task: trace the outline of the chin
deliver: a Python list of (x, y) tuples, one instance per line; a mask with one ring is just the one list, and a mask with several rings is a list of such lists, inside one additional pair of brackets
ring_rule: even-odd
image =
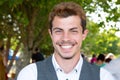
[(75, 56), (60, 56), (64, 59), (71, 59)]

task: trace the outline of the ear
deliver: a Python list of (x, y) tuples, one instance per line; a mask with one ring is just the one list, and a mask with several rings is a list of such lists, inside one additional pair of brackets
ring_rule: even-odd
[(50, 37), (52, 37), (52, 33), (50, 29), (48, 29), (48, 30)]
[(89, 31), (87, 29), (83, 31), (85, 32), (82, 34), (83, 39), (84, 41)]

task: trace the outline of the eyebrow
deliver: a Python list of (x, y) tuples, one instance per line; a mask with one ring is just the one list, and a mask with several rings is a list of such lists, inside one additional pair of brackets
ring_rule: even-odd
[[(55, 30), (64, 30), (58, 27), (55, 28), (53, 28), (53, 32)], [(77, 27), (72, 27), (74, 28), (70, 28), (70, 30), (74, 30), (79, 28)]]
[(57, 29), (59, 30), (63, 30), (61, 28), (55, 27), (57, 28), (53, 28), (53, 31)]
[(74, 27), (69, 30), (79, 29), (78, 28), (78, 27)]

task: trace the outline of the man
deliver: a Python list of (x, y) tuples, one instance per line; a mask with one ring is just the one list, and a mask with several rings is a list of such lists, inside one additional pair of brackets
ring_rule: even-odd
[(85, 14), (83, 10), (78, 4), (71, 2), (64, 2), (55, 6), (51, 12), (49, 16), (50, 27), (49, 32), (50, 35), (53, 43), (54, 48), (54, 52), (52, 56), (51, 56), (47, 59), (41, 62), (36, 62), (38, 63), (29, 65), (22, 70), (19, 74), (17, 80), (109, 80), (114, 80), (110, 73), (103, 69), (99, 69), (99, 67), (91, 65), (91, 64), (86, 61), (81, 57), (80, 50), (82, 43), (82, 41), (86, 38), (88, 31), (86, 28), (86, 18)]

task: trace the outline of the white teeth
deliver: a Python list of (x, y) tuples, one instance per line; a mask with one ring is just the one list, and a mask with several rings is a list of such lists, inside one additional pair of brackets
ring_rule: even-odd
[(60, 46), (63, 48), (71, 48), (73, 46)]

